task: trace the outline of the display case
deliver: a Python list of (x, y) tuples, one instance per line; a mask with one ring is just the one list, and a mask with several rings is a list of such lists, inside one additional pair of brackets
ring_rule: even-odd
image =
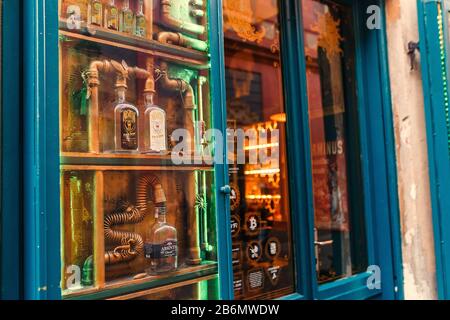
[(134, 292), (132, 297), (162, 295), (178, 288), (184, 298), (217, 298), (218, 255), (214, 165), (210, 160), (212, 149), (204, 134), (213, 124), (211, 98), (208, 15), (208, 2), (200, 0), (59, 0), (59, 73), (60, 163), (62, 291), (63, 298), (98, 297), (110, 298)]

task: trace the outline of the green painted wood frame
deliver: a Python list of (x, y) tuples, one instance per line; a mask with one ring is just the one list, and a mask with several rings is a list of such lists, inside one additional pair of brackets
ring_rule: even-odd
[(2, 75), (1, 98), (1, 142), (1, 192), (0, 199), (1, 203), (0, 214), (0, 299), (19, 299), (21, 295), (21, 204), (20, 198), (21, 178), (20, 163), (21, 130), (20, 63), (20, 38), (16, 36), (20, 33), (20, 19), (21, 5), (20, 1), (2, 1), (2, 43), (1, 47), (2, 53)]
[[(450, 136), (449, 128), (447, 126), (449, 119), (445, 112), (445, 105), (448, 107), (450, 90), (448, 82), (450, 62), (449, 19), (450, 2), (438, 0), (417, 0), (419, 21), (421, 62), (425, 105), (425, 113), (427, 132), (430, 184), (433, 218), (436, 264), (436, 275), (438, 287), (438, 298), (443, 299), (450, 299), (450, 199), (448, 195), (450, 191), (450, 148), (449, 144)], [(439, 16), (438, 5), (443, 9)], [(437, 19), (441, 17), (442, 23)]]
[[(316, 281), (313, 229), (314, 225), (314, 214), (312, 189), (311, 152), (306, 81), (306, 72), (301, 5), (299, 1), (282, 1), (282, 50), (284, 65), (286, 106), (288, 117), (288, 137), (297, 137), (288, 139), (288, 150), (291, 194), (295, 195), (292, 199), (294, 242), (297, 276), (297, 293), (289, 296), (284, 299), (403, 299), (403, 293), (401, 264), (400, 226), (399, 217), (395, 149), (387, 54), (386, 27), (383, 0), (352, 1), (348, 0), (336, 1), (353, 7), (357, 53), (356, 58), (359, 124), (360, 135), (364, 200), (369, 260), (369, 265), (378, 265), (381, 270), (381, 290), (368, 290), (367, 283), (370, 273), (362, 273), (350, 278), (319, 286)], [(370, 30), (365, 26), (369, 15), (366, 9), (372, 5), (378, 6), (381, 20), (381, 30)]]

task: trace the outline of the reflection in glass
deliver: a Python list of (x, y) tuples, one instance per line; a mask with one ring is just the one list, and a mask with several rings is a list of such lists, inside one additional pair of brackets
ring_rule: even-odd
[(307, 72), (308, 99), (311, 135), (315, 218), (315, 244), (317, 260), (317, 269), (319, 282), (327, 282), (363, 271), (367, 265), (367, 253), (364, 222), (363, 199), (359, 153), (357, 102), (355, 84), (355, 46), (352, 21), (353, 18), (351, 8), (331, 1), (305, 0), (302, 4)]
[[(227, 98), (228, 138), (231, 151), (229, 157), (229, 172), (231, 184), (232, 235), (233, 239), (232, 256), (234, 272), (234, 294), (236, 299), (267, 298), (275, 298), (294, 292), (294, 279), (288, 182), (286, 156), (286, 119), (284, 103), (280, 53), (280, 34), (278, 1), (252, 0), (227, 0), (223, 2), (224, 8), (225, 53)], [(247, 135), (242, 145), (239, 129)], [(243, 147), (245, 154), (245, 162), (240, 154)]]

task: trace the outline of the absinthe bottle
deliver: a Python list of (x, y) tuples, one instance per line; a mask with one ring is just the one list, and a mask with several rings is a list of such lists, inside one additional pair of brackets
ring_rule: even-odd
[(127, 102), (125, 97), (126, 95), (126, 87), (120, 87), (116, 89), (117, 91), (117, 100), (114, 109), (115, 137), (115, 152), (122, 152), (129, 153), (138, 152), (139, 146), (138, 136), (139, 130), (138, 126), (139, 122), (139, 111), (135, 106)]
[(145, 243), (145, 258), (149, 261), (147, 271), (148, 275), (165, 273), (175, 271), (178, 266), (178, 247), (177, 232), (176, 228), (168, 224), (166, 220), (166, 205), (158, 206), (155, 207), (155, 218), (156, 220), (152, 227), (148, 231)]
[(144, 120), (145, 126), (144, 130), (145, 134), (144, 141), (144, 151), (148, 153), (160, 153), (162, 154), (167, 152), (167, 143), (166, 114), (164, 110), (158, 106), (154, 104), (154, 93), (145, 93), (145, 104), (146, 110), (144, 116)]

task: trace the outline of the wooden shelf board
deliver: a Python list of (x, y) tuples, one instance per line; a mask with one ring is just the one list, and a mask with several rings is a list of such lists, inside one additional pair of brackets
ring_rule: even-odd
[(107, 282), (104, 288), (89, 288), (71, 292), (67, 290), (64, 293), (64, 299), (68, 300), (75, 299), (105, 299), (127, 295), (134, 293), (157, 288), (160, 291), (173, 288), (174, 284), (184, 283), (188, 281), (191, 282), (195, 280), (194, 282), (202, 281), (202, 278), (217, 274), (218, 270), (218, 266), (217, 262), (211, 261), (206, 261), (201, 264), (202, 265), (185, 267), (173, 272), (158, 276), (150, 276), (140, 279), (133, 279), (133, 277), (126, 277)]
[(195, 170), (204, 170), (213, 169), (213, 165), (207, 163), (199, 157), (193, 157), (191, 164), (186, 164), (178, 165), (174, 164), (170, 155), (140, 154), (98, 154), (82, 153), (62, 152), (60, 158), (60, 162), (62, 170), (75, 170), (79, 169), (88, 170), (98, 170), (102, 171), (111, 170), (125, 170), (120, 168), (130, 168), (126, 170), (143, 170), (149, 169), (166, 170), (180, 170), (184, 171)]
[(60, 19), (59, 25), (60, 27), (60, 35), (68, 37), (97, 43), (148, 54), (168, 59), (178, 63), (182, 63), (198, 69), (209, 69), (209, 54), (191, 49), (159, 42), (155, 40), (142, 38), (132, 35), (128, 35), (101, 27), (92, 26), (88, 28), (85, 23), (80, 30), (72, 30), (68, 29), (64, 20)]

